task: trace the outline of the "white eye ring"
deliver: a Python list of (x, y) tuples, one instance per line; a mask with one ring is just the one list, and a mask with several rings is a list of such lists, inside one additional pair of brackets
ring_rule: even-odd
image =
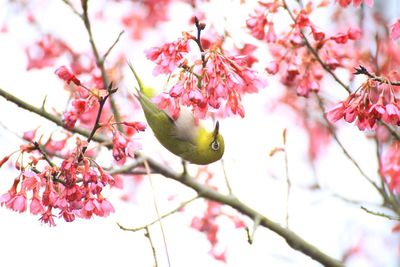
[(214, 140), (211, 144), (211, 148), (215, 151), (217, 151), (218, 150), (220, 146), (219, 142), (215, 140), (215, 142)]

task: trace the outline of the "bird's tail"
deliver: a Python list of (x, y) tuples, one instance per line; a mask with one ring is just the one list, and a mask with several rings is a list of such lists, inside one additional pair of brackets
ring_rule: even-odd
[(144, 92), (144, 86), (141, 80), (135, 70), (130, 62), (128, 62), (128, 65), (134, 76), (138, 84), (139, 88), (139, 90), (136, 86), (135, 88), (139, 96), (140, 96), (140, 92)]
[(139, 90), (136, 86), (135, 88), (139, 98), (141, 95), (145, 95), (148, 98), (150, 99), (154, 97), (155, 95), (154, 89), (150, 87), (145, 86), (141, 80), (139, 76), (130, 62), (128, 62), (128, 65), (134, 76), (136, 80), (139, 87)]

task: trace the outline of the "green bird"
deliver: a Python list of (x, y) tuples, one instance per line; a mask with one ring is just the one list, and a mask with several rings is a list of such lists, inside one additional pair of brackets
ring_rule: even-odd
[(175, 120), (170, 117), (165, 111), (160, 109), (150, 100), (154, 94), (154, 90), (143, 85), (139, 77), (130, 63), (129, 66), (137, 81), (139, 88), (137, 98), (141, 105), (148, 124), (153, 131), (155, 136), (162, 145), (171, 152), (185, 160), (195, 164), (206, 165), (221, 159), (224, 153), (224, 140), (219, 131), (219, 123), (217, 122), (212, 132), (207, 131), (200, 123), (196, 124), (193, 114), (187, 109), (181, 109), (180, 116)]

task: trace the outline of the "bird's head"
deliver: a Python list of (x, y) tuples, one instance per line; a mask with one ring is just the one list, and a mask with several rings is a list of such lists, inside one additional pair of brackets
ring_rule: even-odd
[(220, 133), (219, 128), (219, 123), (217, 120), (214, 130), (211, 132), (204, 131), (199, 134), (198, 144), (197, 149), (197, 154), (198, 154), (194, 160), (191, 159), (192, 163), (204, 165), (209, 164), (218, 160), (221, 159), (224, 153), (224, 141), (223, 137)]

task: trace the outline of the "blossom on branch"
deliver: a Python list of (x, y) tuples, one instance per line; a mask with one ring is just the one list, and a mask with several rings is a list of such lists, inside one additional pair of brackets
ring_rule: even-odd
[[(230, 55), (226, 55), (219, 42), (214, 45), (210, 44), (209, 49), (200, 52), (201, 59), (190, 62), (188, 56), (199, 52), (188, 45), (188, 41), (192, 40), (195, 44), (201, 42), (188, 33), (184, 33), (183, 37), (174, 42), (165, 44), (159, 48), (153, 48), (146, 52), (147, 57), (158, 65), (154, 68), (154, 74), (171, 74), (176, 78), (176, 82), (170, 88), (168, 94), (163, 93), (154, 98), (154, 102), (162, 109), (167, 109), (169, 114), (175, 119), (179, 117), (180, 105), (191, 107), (194, 114), (197, 119), (202, 119), (206, 117), (209, 110), (221, 110), (224, 115), (239, 114), (242, 118), (244, 115), (244, 109), (241, 103), (241, 99), (244, 94), (258, 92), (258, 89), (265, 87), (266, 81), (260, 77), (256, 72), (249, 67), (249, 62), (244, 56)], [(254, 48), (249, 47), (250, 51), (254, 51)]]
[(391, 25), (390, 26), (390, 36), (392, 40), (397, 40), (400, 36), (400, 20), (399, 18), (396, 22)]
[(372, 80), (368, 80), (355, 92), (350, 94), (346, 100), (340, 102), (329, 110), (327, 112), (327, 118), (333, 123), (343, 118), (347, 122), (351, 123), (355, 121), (360, 130), (371, 130), (376, 128), (376, 123), (380, 120), (388, 124), (397, 126), (400, 121), (400, 107), (398, 103), (398, 99), (395, 97), (394, 92), (390, 85), (386, 84), (380, 84)]

